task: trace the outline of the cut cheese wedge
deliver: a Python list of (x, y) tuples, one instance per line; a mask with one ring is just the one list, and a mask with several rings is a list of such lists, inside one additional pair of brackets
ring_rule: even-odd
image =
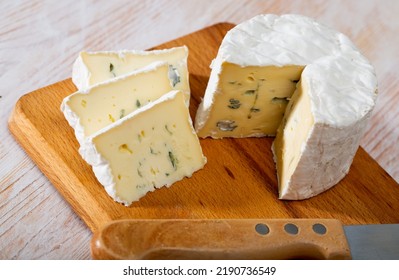
[(350, 41), (346, 36), (304, 16), (294, 15), (260, 15), (238, 25), (227, 33), (211, 66), (212, 70), (204, 98), (198, 109), (195, 122), (196, 131), (200, 137), (243, 137), (276, 136), (273, 147), (273, 151), (277, 168), (280, 199), (305, 199), (321, 193), (336, 184), (347, 174), (375, 104), (377, 93), (377, 80), (372, 66)]
[[(375, 79), (374, 78), (366, 61), (353, 61), (343, 56), (338, 55), (321, 59), (314, 63), (307, 66), (303, 72), (298, 86), (289, 103), (273, 144), (273, 150), (276, 163), (279, 182), (279, 192), (280, 198), (294, 200), (312, 197), (324, 191), (337, 184), (349, 171), (350, 167), (368, 123), (375, 100), (374, 88), (366, 84)], [(344, 77), (341, 73), (350, 69), (355, 73), (362, 73), (364, 81), (356, 80), (357, 87), (353, 87), (355, 77)], [(339, 89), (332, 88), (330, 84), (341, 84)], [(365, 94), (368, 90), (370, 94)]]
[[(167, 62), (154, 62), (146, 67), (128, 74), (107, 81), (96, 85), (83, 91), (79, 91), (65, 98), (62, 103), (61, 109), (69, 123), (74, 129), (77, 140), (81, 143), (86, 137), (111, 124), (122, 118), (130, 113), (155, 100), (173, 89), (173, 81), (168, 78), (169, 66)], [(186, 105), (188, 105), (190, 95), (186, 92), (184, 93)]]
[(156, 61), (166, 61), (169, 65), (169, 76), (173, 83), (173, 89), (190, 92), (189, 83), (189, 78), (187, 66), (188, 48), (185, 46), (167, 49), (147, 51), (125, 50), (117, 51), (81, 52), (75, 62), (73, 66), (72, 80), (79, 90), (83, 90), (91, 86), (134, 71), (146, 66)]
[(202, 168), (207, 161), (203, 155), (199, 141), (192, 124), (188, 109), (185, 103), (184, 94), (179, 91), (171, 91), (155, 101), (144, 106), (132, 113), (86, 138), (79, 151), (83, 158), (91, 165), (98, 180), (113, 199), (126, 205), (130, 205), (133, 201), (137, 201), (147, 193), (163, 186), (169, 186), (185, 177), (189, 177), (196, 171)]

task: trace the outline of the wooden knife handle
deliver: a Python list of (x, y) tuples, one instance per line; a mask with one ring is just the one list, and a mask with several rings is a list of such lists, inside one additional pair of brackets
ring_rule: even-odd
[(350, 251), (342, 225), (338, 220), (326, 219), (232, 219), (212, 220), (178, 219), (174, 220), (166, 219), (152, 219), (148, 220), (119, 220), (108, 223), (101, 229), (94, 234), (91, 243), (91, 250), (93, 259), (351, 259)]

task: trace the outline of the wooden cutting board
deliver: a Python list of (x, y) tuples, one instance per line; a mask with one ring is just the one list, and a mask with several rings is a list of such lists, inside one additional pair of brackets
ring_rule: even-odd
[[(126, 218), (336, 218), (347, 224), (386, 223), (399, 223), (399, 185), (360, 147), (349, 173), (338, 185), (322, 194), (304, 201), (284, 201), (278, 200), (276, 173), (271, 151), (272, 138), (225, 139), (221, 140), (202, 139), (201, 144), (208, 161), (204, 169), (168, 188), (163, 188), (147, 195), (129, 207), (124, 206), (113, 201), (97, 181), (90, 167), (78, 154), (78, 143), (75, 139), (73, 129), (69, 126), (60, 109), (62, 99), (76, 90), (70, 78), (24, 95), (17, 103), (9, 121), (9, 129), (28, 154), (93, 232), (110, 220)], [(234, 25), (226, 23), (221, 23), (156, 47), (156, 50), (186, 44), (190, 50), (189, 59), (190, 82), (192, 94), (190, 113), (193, 119), (206, 87), (210, 72), (209, 66), (216, 53), (225, 34)]]

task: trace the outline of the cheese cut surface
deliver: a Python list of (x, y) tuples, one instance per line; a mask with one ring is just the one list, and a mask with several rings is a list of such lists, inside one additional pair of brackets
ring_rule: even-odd
[(373, 67), (346, 36), (311, 19), (300, 15), (260, 15), (238, 25), (227, 33), (211, 66), (212, 70), (204, 98), (198, 109), (195, 121), (195, 129), (199, 136), (216, 138), (231, 137), (255, 137), (276, 135), (273, 150), (278, 175), (280, 199), (305, 199), (318, 194), (338, 183), (348, 171), (375, 104), (377, 93), (377, 81)]
[(263, 67), (255, 66), (241, 67), (235, 64), (224, 62), (221, 66), (221, 70), (222, 74), (218, 83), (219, 91), (227, 94), (214, 94), (212, 109), (209, 112), (198, 110), (197, 121), (206, 117), (206, 121), (198, 132), (199, 137), (211, 136), (215, 138), (275, 135), (278, 126), (284, 114), (285, 109), (289, 99), (294, 91), (304, 66), (289, 66), (281, 67), (269, 66)]
[(168, 49), (148, 51), (123, 50), (118, 52), (114, 51), (86, 52), (81, 52), (75, 62), (73, 66), (72, 80), (79, 90), (83, 90), (93, 85), (128, 73), (137, 70), (150, 64), (156, 61), (166, 61), (169, 65), (169, 75), (173, 83), (173, 89), (190, 92), (189, 83), (189, 78), (187, 66), (188, 48), (185, 46)]
[[(165, 62), (156, 62), (137, 71), (131, 73), (96, 85), (84, 91), (79, 91), (65, 98), (62, 104), (61, 108), (66, 118), (75, 131), (77, 138), (80, 144), (84, 138), (113, 123), (150, 102), (152, 102), (173, 89), (172, 81), (168, 77), (169, 65)], [(188, 105), (189, 95), (185, 93), (185, 100)]]
[[(286, 186), (290, 183), (290, 179), (298, 166), (299, 161), (301, 158), (303, 142), (305, 143), (314, 124), (314, 119), (311, 110), (310, 97), (304, 93), (306, 89), (302, 90), (302, 83), (299, 81), (297, 90), (290, 101), (288, 108), (287, 106), (286, 114), (281, 124), (273, 145), (274, 154), (276, 162), (279, 181), (279, 193), (281, 198), (287, 198), (287, 190), (290, 189)], [(308, 189), (306, 183), (303, 189)], [(310, 162), (309, 166), (314, 166)], [(291, 198), (295, 199), (295, 194)], [(310, 181), (312, 179), (307, 176)]]
[(92, 165), (94, 173), (109, 195), (119, 202), (129, 205), (134, 201), (138, 200), (148, 192), (164, 186), (169, 186), (185, 177), (189, 177), (196, 171), (202, 168), (207, 161), (203, 155), (199, 141), (192, 124), (188, 109), (185, 104), (184, 95), (178, 91), (173, 91), (164, 95), (159, 99), (145, 106), (101, 130), (86, 139), (79, 151), (85, 160)]

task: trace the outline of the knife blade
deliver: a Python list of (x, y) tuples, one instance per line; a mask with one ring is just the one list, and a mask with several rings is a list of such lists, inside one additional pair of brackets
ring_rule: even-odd
[(379, 225), (375, 224), (373, 225), (362, 225), (344, 226), (344, 230), (348, 241), (353, 259), (372, 260), (399, 260), (399, 224), (383, 224)]
[(93, 259), (219, 259), (365, 259), (399, 259), (399, 225), (343, 226), (340, 221), (332, 219), (186, 219), (159, 219), (137, 220), (129, 219), (112, 221), (94, 233), (91, 242), (91, 251)]

